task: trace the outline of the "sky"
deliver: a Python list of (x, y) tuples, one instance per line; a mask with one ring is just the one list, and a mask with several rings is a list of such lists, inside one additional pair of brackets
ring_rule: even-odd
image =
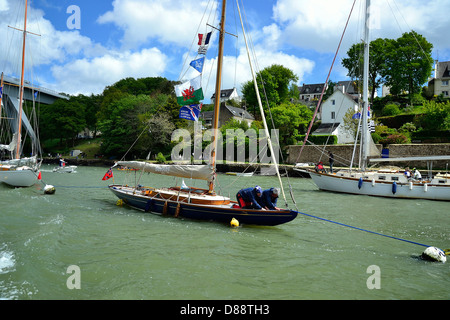
[[(105, 88), (126, 77), (140, 78), (161, 76), (171, 80), (188, 80), (200, 74), (188, 65), (197, 57), (197, 34), (213, 30), (205, 24), (218, 26), (217, 8), (221, 5), (215, 0), (28, 0), (28, 31), (32, 32), (27, 35), (26, 77), (43, 87), (72, 95), (83, 94), (101, 94)], [(247, 38), (253, 47), (255, 70), (261, 70), (273, 64), (280, 64), (292, 70), (298, 77), (297, 85), (325, 82), (354, 0), (238, 0), (244, 17)], [(450, 0), (372, 0), (371, 40), (382, 37), (396, 39), (404, 33), (413, 30), (424, 36), (433, 46), (432, 57), (441, 61), (450, 61), (450, 20), (449, 16)], [(226, 89), (235, 87), (240, 91), (242, 84), (251, 79), (247, 54), (240, 28), (235, 0), (228, 0), (227, 8), (224, 62), (222, 88)], [(0, 50), (0, 69), (8, 75), (19, 76), (22, 33), (8, 26), (23, 29), (24, 0), (0, 0), (0, 28), (3, 40)], [(363, 38), (362, 17), (362, 0), (357, 0), (330, 77), (332, 81), (348, 80), (347, 70), (340, 65), (349, 47)], [(202, 83), (206, 103), (212, 95), (214, 88), (218, 32), (213, 32), (202, 75)]]

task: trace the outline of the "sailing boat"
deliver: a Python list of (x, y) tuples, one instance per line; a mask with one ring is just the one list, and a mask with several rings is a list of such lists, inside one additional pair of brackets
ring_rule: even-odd
[[(192, 219), (230, 223), (235, 219), (244, 224), (273, 226), (291, 221), (297, 217), (298, 212), (289, 209), (273, 210), (244, 209), (238, 206), (236, 202), (227, 197), (217, 194), (214, 188), (216, 175), (215, 170), (218, 124), (220, 103), (221, 77), (223, 54), (226, 0), (222, 0), (222, 5), (219, 41), (219, 51), (215, 92), (215, 105), (213, 127), (213, 139), (211, 157), (211, 164), (203, 165), (159, 165), (135, 161), (118, 161), (117, 165), (138, 169), (143, 171), (186, 178), (198, 179), (207, 181), (209, 185), (208, 189), (189, 187), (185, 185), (167, 188), (159, 188), (121, 185), (113, 184), (108, 187), (121, 201), (131, 206), (144, 211), (162, 215), (170, 215)], [(267, 138), (269, 137), (267, 126), (264, 120)], [(269, 146), (271, 149), (271, 143), (269, 138)], [(254, 71), (251, 71), (255, 80)], [(274, 151), (270, 152), (274, 157)], [(254, 83), (257, 90), (256, 81)]]
[[(23, 33), (22, 60), (22, 65), (20, 82), (19, 87), (19, 97), (18, 106), (15, 105), (13, 100), (17, 91), (11, 90), (11, 94), (3, 89), (4, 85), (4, 78), (2, 72), (0, 90), (0, 117), (1, 115), (2, 104), (9, 103), (18, 110), (13, 114), (17, 117), (9, 120), (16, 120), (18, 123), (12, 123), (11, 127), (15, 130), (11, 143), (7, 145), (0, 145), (0, 151), (10, 152), (11, 160), (0, 161), (0, 181), (14, 187), (28, 187), (33, 185), (37, 182), (40, 166), (35, 155), (28, 158), (21, 157), (22, 127), (23, 123), (29, 124), (23, 112), (24, 90), (25, 47), (27, 31), (27, 0), (25, 0), (25, 13)], [(32, 150), (38, 152), (39, 146), (35, 133), (31, 133), (33, 146), (37, 146)]]
[(348, 170), (341, 170), (335, 173), (330, 173), (312, 170), (296, 169), (297, 171), (308, 172), (312, 179), (319, 189), (328, 191), (362, 195), (368, 195), (395, 198), (409, 198), (420, 199), (441, 200), (450, 201), (450, 177), (447, 175), (438, 175), (432, 177), (430, 169), (429, 179), (412, 179), (404, 174), (404, 172), (395, 170), (385, 170), (371, 171), (366, 169), (368, 162), (405, 161), (426, 161), (430, 163), (437, 160), (450, 160), (450, 156), (406, 157), (408, 158), (375, 158), (369, 159), (370, 155), (370, 149), (372, 142), (368, 127), (368, 108), (369, 104), (368, 97), (369, 53), (369, 38), (370, 0), (366, 0), (365, 14), (364, 51), (363, 90), (363, 102), (361, 140), (361, 156), (362, 163), (360, 171)]

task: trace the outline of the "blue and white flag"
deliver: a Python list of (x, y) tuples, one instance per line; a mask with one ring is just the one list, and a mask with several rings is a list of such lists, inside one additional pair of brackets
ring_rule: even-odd
[(202, 73), (205, 57), (204, 57), (191, 61), (190, 66), (191, 66), (199, 72)]
[(179, 118), (194, 121), (198, 121), (199, 116), (202, 106), (202, 104), (192, 104), (194, 105), (184, 106), (180, 108)]
[(3, 85), (2, 87), (1, 85), (0, 90), (0, 100), (2, 97)]

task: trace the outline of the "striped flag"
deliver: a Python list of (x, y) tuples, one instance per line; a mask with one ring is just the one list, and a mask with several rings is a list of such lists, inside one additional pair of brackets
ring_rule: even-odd
[(208, 45), (210, 40), (211, 34), (213, 32), (210, 32), (206, 34), (206, 36), (203, 34), (198, 34), (199, 39), (198, 44), (198, 45), (203, 46), (204, 46)]

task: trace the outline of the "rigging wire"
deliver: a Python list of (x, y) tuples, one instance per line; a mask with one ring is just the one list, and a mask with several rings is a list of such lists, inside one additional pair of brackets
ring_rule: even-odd
[[(189, 69), (189, 65), (187, 65), (187, 61), (191, 60), (189, 56), (189, 52), (191, 52), (195, 42), (197, 40), (197, 36), (201, 26), (203, 25), (203, 21), (210, 5), (212, 3), (209, 15), (207, 20), (208, 22), (214, 7), (214, 3), (210, 0), (209, 0), (207, 6), (206, 4), (205, 9), (202, 17), (198, 25), (196, 32), (194, 36), (183, 64), (180, 73), (178, 80), (179, 81), (181, 81)], [(198, 55), (197, 53), (196, 58)]]
[[(334, 57), (327, 76), (325, 83), (328, 83), (330, 76), (332, 70), (337, 56), (341, 45), (351, 16), (356, 2), (356, 0), (354, 0), (348, 17), (340, 40)], [(304, 141), (302, 145), (299, 153), (297, 157), (296, 162), (298, 162), (303, 150), (306, 143), (307, 137), (308, 137), (315, 119), (317, 115), (319, 107), (320, 107), (325, 90), (325, 85), (322, 90), (322, 92), (318, 102), (312, 119), (308, 128)]]

